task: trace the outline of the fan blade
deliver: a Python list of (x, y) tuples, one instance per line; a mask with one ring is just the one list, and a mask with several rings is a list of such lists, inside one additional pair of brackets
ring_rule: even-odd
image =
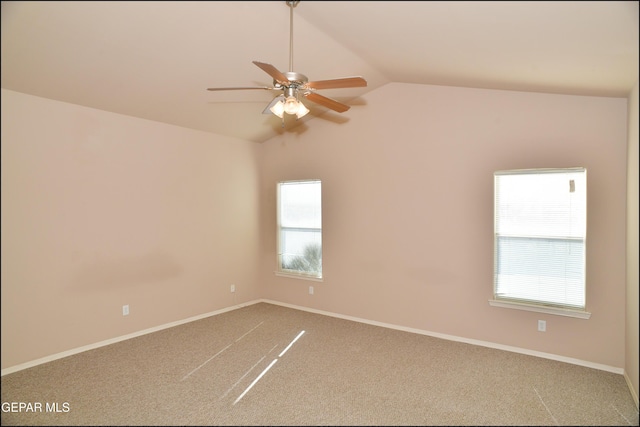
[(289, 85), (290, 82), (286, 76), (276, 68), (273, 65), (256, 61), (251, 61), (256, 65), (272, 77), (274, 80), (282, 85)]
[(208, 91), (217, 91), (238, 90), (253, 90), (257, 89), (264, 90), (280, 90), (282, 89), (271, 87), (224, 87), (222, 88), (207, 88)]
[(332, 99), (318, 94), (313, 92), (309, 92), (304, 94), (305, 98), (309, 99), (311, 101), (329, 108), (333, 110), (341, 113), (349, 110), (350, 106), (348, 106)]
[(350, 77), (327, 80), (314, 81), (306, 83), (305, 87), (313, 89), (324, 89), (341, 88), (362, 87), (366, 87), (367, 83), (365, 79), (361, 77), (358, 76), (354, 77)]

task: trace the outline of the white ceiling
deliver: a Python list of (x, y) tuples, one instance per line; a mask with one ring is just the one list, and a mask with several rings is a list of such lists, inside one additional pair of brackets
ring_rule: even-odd
[(349, 119), (349, 112), (337, 113), (307, 101), (311, 113), (299, 121), (287, 120), (284, 130), (280, 118), (261, 112), (278, 92), (263, 90), (210, 92), (207, 87), (250, 86), (272, 86), (272, 77), (253, 64), (253, 60), (270, 63), (281, 71), (297, 71), (313, 81), (360, 75), (369, 82), (366, 88), (326, 89), (319, 93), (357, 108), (366, 108), (366, 93), (390, 82), (399, 82), (598, 96), (626, 97), (638, 80), (639, 12), (638, 1), (301, 1), (293, 10), (293, 70), (289, 70), (290, 52), (290, 7), (282, 1), (3, 1), (1, 8), (1, 84), (3, 88), (118, 113), (259, 142), (311, 120), (331, 120), (338, 126)]

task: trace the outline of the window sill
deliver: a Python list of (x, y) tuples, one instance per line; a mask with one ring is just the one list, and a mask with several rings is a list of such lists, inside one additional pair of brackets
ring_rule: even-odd
[(491, 306), (505, 308), (523, 310), (543, 313), (578, 318), (585, 319), (589, 319), (591, 315), (590, 312), (579, 310), (565, 309), (553, 307), (548, 307), (530, 304), (502, 301), (493, 299), (488, 301)]
[(306, 280), (310, 281), (323, 282), (323, 278), (322, 277), (318, 277), (300, 274), (282, 272), (280, 271), (273, 271), (276, 276), (286, 277), (290, 278)]

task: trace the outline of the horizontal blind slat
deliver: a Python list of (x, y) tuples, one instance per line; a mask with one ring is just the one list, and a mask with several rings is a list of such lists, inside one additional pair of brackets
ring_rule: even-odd
[(494, 252), (494, 296), (498, 299), (511, 299), (552, 305), (585, 308), (585, 252), (586, 230), (586, 168), (572, 168), (553, 170), (499, 171), (494, 174), (494, 192), (495, 196), (494, 223), (495, 233)]

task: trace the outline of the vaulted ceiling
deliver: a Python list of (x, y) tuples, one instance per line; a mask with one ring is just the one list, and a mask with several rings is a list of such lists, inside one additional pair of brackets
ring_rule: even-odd
[(312, 112), (296, 122), (295, 117), (285, 116), (285, 122), (262, 111), (277, 94), (269, 90), (207, 91), (208, 87), (271, 86), (273, 79), (251, 61), (270, 63), (281, 71), (297, 71), (313, 81), (360, 75), (368, 81), (367, 87), (321, 90), (321, 94), (356, 108), (367, 108), (367, 92), (390, 82), (398, 82), (625, 98), (638, 80), (639, 14), (638, 1), (300, 1), (293, 10), (293, 39), (290, 38), (290, 7), (283, 1), (3, 1), (1, 8), (1, 88), (113, 112), (253, 141), (261, 142), (311, 120), (331, 120), (338, 126), (349, 119), (349, 111), (340, 114), (315, 103), (305, 102)]

